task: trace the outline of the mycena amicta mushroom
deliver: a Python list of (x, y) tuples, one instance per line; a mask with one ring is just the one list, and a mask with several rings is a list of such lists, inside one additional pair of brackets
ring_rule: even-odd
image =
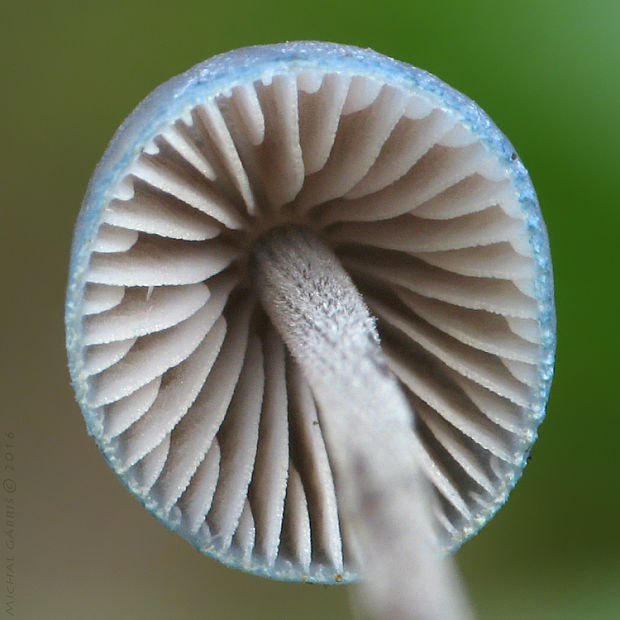
[(278, 579), (324, 583), (347, 582), (361, 575), (367, 579), (366, 603), (372, 614), (392, 618), (462, 618), (470, 614), (450, 564), (439, 557), (476, 533), (505, 500), (525, 464), (544, 413), (552, 373), (555, 331), (551, 266), (545, 229), (529, 177), (512, 146), (476, 104), (427, 73), (368, 50), (325, 43), (300, 42), (242, 49), (213, 58), (168, 81), (146, 98), (119, 129), (92, 177), (75, 230), (66, 310), (67, 342), (73, 384), (89, 430), (123, 482), (157, 518), (207, 554), (231, 566)]

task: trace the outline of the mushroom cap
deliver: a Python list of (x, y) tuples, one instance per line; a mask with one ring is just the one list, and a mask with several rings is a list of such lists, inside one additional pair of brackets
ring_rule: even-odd
[(91, 179), (75, 229), (66, 306), (67, 349), (73, 385), (89, 431), (120, 478), (153, 515), (205, 553), (231, 566), (278, 579), (336, 583), (356, 578), (350, 547), (339, 520), (336, 492), (312, 392), (256, 299), (246, 268), (253, 241), (263, 232), (286, 221), (312, 227), (333, 247), (375, 316), (385, 353), (414, 410), (424, 469), (436, 492), (438, 529), (443, 548), (451, 551), (479, 530), (505, 501), (525, 465), (544, 413), (553, 370), (555, 327), (551, 263), (546, 232), (529, 176), (509, 141), (475, 103), (426, 72), (368, 50), (328, 43), (301, 42), (244, 48), (205, 61), (154, 90), (120, 126)]

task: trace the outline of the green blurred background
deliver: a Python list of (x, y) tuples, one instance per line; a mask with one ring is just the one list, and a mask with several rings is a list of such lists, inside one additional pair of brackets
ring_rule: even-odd
[[(150, 517), (117, 481), (87, 434), (69, 385), (64, 352), (63, 300), (72, 227), (90, 174), (112, 134), (126, 114), (157, 84), (215, 53), (246, 45), (300, 39), (332, 40), (371, 48), (427, 69), (476, 100), (512, 140), (532, 175), (549, 229), (555, 268), (559, 334), (556, 375), (547, 416), (529, 468), (504, 510), (456, 555), (476, 607), (482, 619), (620, 619), (620, 544), (618, 360), (618, 297), (620, 93), (620, 1), (529, 0), (488, 2), (393, 0), (236, 1), (232, 2), (132, 0), (1, 2), (0, 23), (2, 149), (0, 155), (2, 234), (2, 434), (15, 433), (14, 448), (3, 447), (2, 458), (16, 457), (16, 617), (28, 620), (310, 618), (350, 618), (348, 588), (280, 584), (229, 570), (202, 556)], [(3, 584), (1, 614), (6, 614), (6, 588)], [(3, 570), (10, 554), (4, 546)]]

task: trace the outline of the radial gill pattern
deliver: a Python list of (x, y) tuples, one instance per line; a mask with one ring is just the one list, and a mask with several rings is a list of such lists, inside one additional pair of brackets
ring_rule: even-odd
[(74, 384), (91, 433), (122, 480), (158, 518), (204, 552), (237, 567), (276, 578), (331, 582), (353, 578), (350, 551), (341, 533), (334, 482), (313, 394), (256, 299), (247, 269), (253, 241), (264, 231), (287, 221), (309, 226), (333, 247), (376, 316), (384, 350), (411, 403), (423, 451), (423, 466), (438, 495), (437, 516), (446, 550), (458, 546), (494, 513), (518, 478), (544, 412), (553, 356), (553, 312), (550, 269), (544, 228), (527, 175), (509, 143), (474, 104), (429, 75), (367, 51), (319, 44), (296, 44), (227, 54), (196, 68), (156, 91), (121, 128), (91, 183), (75, 236), (67, 311), (69, 354)]

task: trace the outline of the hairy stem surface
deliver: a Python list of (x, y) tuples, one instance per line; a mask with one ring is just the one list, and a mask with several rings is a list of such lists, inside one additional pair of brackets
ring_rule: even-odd
[(374, 321), (352, 281), (332, 251), (311, 231), (302, 227), (286, 226), (272, 230), (259, 239), (254, 249), (254, 266), (256, 286), (264, 308), (309, 382), (318, 405), (321, 426), (324, 431), (336, 480), (342, 525), (354, 543), (365, 585), (360, 594), (364, 609), (376, 618), (428, 620), (466, 619), (471, 617), (457, 574), (451, 561), (442, 558), (432, 524), (432, 493), (418, 463), (419, 442), (413, 428), (413, 413), (382, 352)]

